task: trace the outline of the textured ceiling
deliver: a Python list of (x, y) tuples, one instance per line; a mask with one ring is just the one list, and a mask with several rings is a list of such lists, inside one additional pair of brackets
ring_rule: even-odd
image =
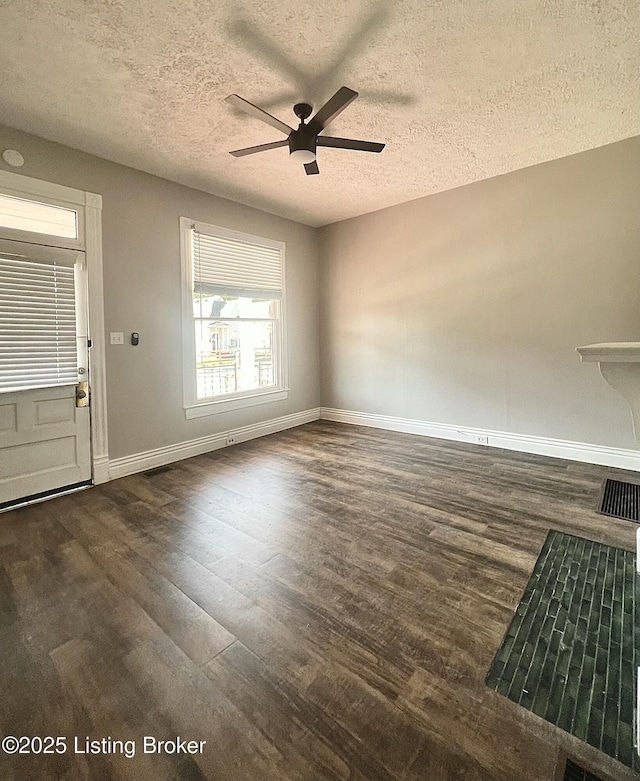
[[(381, 3), (329, 0), (313, 4), (296, 0), (253, 0), (244, 3), (197, 0), (0, 0), (0, 116), (5, 124), (129, 166), (317, 226), (640, 134), (640, 2), (631, 0), (402, 0)], [(228, 154), (231, 149), (282, 139), (278, 131), (232, 109), (223, 99), (234, 92), (265, 108), (289, 124), (296, 124), (291, 104), (304, 100), (318, 107), (343, 84), (361, 94), (331, 126), (332, 135), (387, 142), (380, 155), (334, 149), (319, 149), (320, 176), (308, 176), (289, 160), (286, 147), (237, 160)]]

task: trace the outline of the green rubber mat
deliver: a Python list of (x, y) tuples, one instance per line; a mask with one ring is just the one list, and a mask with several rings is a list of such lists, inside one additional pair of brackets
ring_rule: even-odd
[(585, 770), (570, 760), (567, 760), (565, 768), (565, 772), (563, 781), (603, 781), (600, 778)]
[(640, 600), (636, 600), (635, 553), (550, 530), (518, 608), (488, 673), (486, 684), (504, 696), (634, 769), (640, 769), (640, 762), (634, 746), (635, 671), (640, 660)]

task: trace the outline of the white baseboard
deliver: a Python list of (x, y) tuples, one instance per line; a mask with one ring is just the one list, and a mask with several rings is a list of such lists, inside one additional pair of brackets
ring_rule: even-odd
[[(584, 443), (481, 429), (477, 429), (383, 415), (379, 415), (321, 407), (320, 418), (334, 421), (432, 437), (512, 450), (636, 471), (640, 471), (640, 451), (616, 448)], [(485, 437), (487, 442), (478, 443), (478, 437)]]
[(108, 470), (109, 480), (122, 477), (228, 446), (228, 439), (233, 439), (235, 444), (301, 425), (319, 419), (321, 409), (315, 408), (255, 424), (184, 442), (116, 459), (110, 461)]
[[(316, 408), (255, 424), (113, 460), (108, 463), (95, 464), (94, 482), (98, 483), (132, 474), (225, 447), (230, 437), (236, 444), (307, 423), (318, 419), (322, 419), (456, 441), (488, 446), (636, 471), (640, 471), (640, 451), (631, 450), (513, 433), (463, 427), (384, 415), (378, 415), (323, 407)], [(478, 444), (477, 437), (487, 437), (486, 445)]]

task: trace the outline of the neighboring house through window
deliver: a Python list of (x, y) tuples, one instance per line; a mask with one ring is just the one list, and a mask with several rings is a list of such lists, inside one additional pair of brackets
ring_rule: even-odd
[(181, 218), (183, 298), (184, 405), (188, 418), (287, 398), (285, 341), (284, 334), (284, 246), (282, 242), (261, 238)]

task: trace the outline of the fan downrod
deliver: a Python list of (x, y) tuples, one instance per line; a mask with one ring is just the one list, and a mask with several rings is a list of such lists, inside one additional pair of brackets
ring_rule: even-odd
[(312, 111), (312, 106), (306, 103), (298, 103), (293, 106), (293, 111), (296, 116), (303, 122), (311, 115)]

